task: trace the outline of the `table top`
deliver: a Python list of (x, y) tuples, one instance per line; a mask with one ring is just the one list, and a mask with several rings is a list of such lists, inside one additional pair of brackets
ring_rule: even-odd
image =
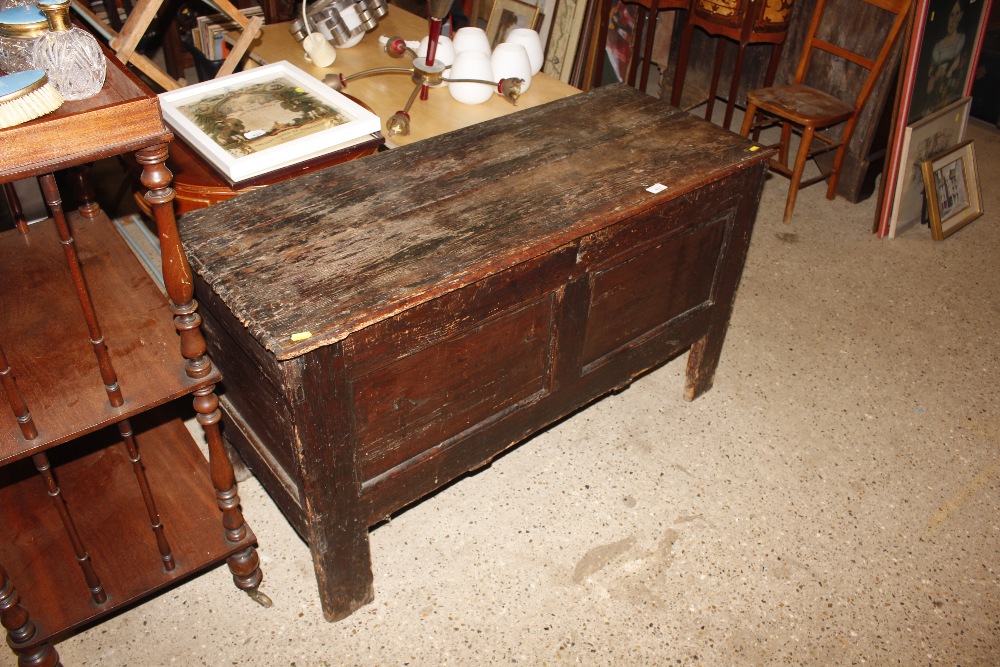
[(253, 192), (183, 217), (181, 232), (193, 267), (263, 346), (281, 359), (293, 358), (325, 344), (334, 343), (371, 324), (549, 252), (630, 217), (648, 212), (711, 181), (768, 159), (771, 151), (622, 84), (603, 87), (450, 134), (447, 142), (427, 141), (385, 152)]
[[(347, 49), (337, 49), (336, 61), (329, 68), (318, 68), (305, 59), (303, 50), (288, 31), (289, 22), (264, 25), (251, 50), (254, 57), (269, 63), (285, 60), (320, 79), (332, 73), (340, 73), (346, 76), (375, 67), (410, 67), (410, 58), (395, 59), (386, 54), (379, 42), (379, 36), (399, 36), (416, 42), (428, 34), (428, 21), (391, 4), (387, 16), (355, 46)], [(410, 135), (388, 137), (390, 144), (401, 146), (579, 93), (577, 89), (541, 72), (533, 77), (528, 91), (521, 96), (515, 106), (496, 95), (482, 105), (467, 105), (455, 101), (445, 89), (432, 89), (426, 101), (416, 100), (410, 110), (411, 126)], [(359, 99), (373, 110), (385, 123), (394, 113), (403, 109), (415, 86), (407, 74), (383, 74), (350, 81), (344, 91)]]
[(107, 64), (105, 85), (98, 94), (85, 100), (67, 101), (53, 112), (19, 125), (0, 130), (0, 181), (7, 182), (44, 174), (107, 157), (133, 151), (170, 140), (171, 134), (163, 122), (157, 97), (108, 50), (103, 49)]

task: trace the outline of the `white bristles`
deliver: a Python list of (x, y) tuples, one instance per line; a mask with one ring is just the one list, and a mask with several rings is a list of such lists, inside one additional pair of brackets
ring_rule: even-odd
[(63, 98), (51, 83), (44, 79), (18, 93), (0, 96), (0, 128), (12, 127), (47, 114), (59, 108), (63, 103)]

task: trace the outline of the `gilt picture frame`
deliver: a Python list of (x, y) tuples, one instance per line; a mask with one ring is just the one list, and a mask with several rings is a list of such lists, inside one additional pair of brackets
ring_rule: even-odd
[(943, 151), (923, 162), (922, 169), (933, 240), (943, 240), (983, 214), (980, 186), (973, 142), (968, 141)]
[(232, 185), (314, 158), (363, 140), (380, 131), (381, 121), (375, 114), (286, 61), (274, 63), (160, 94), (159, 99), (164, 120), (173, 131)]
[(519, 0), (495, 0), (490, 15), (489, 21), (485, 30), (491, 46), (495, 47), (504, 41), (508, 32), (513, 29), (520, 28), (537, 29), (541, 13), (541, 8)]
[(926, 220), (924, 187), (921, 164), (930, 157), (964, 140), (972, 99), (966, 97), (923, 119), (906, 127), (895, 188), (892, 213), (888, 236), (893, 238)]

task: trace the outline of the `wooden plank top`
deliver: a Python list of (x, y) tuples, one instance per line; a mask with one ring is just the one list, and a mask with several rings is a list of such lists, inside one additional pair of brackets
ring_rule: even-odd
[[(179, 222), (192, 265), (260, 343), (282, 360), (343, 339), (361, 328), (572, 241), (624, 218), (651, 209), (704, 183), (767, 159), (771, 151), (624, 85), (607, 86), (415, 144), (266, 187), (224, 203), (182, 216)], [(658, 183), (667, 187), (659, 193), (646, 190)]]

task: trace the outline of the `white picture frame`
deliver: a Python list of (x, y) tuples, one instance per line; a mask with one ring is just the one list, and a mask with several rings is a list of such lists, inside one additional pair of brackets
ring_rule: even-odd
[(964, 136), (971, 106), (971, 97), (965, 97), (930, 115), (906, 127), (900, 159), (888, 236), (892, 239), (898, 234), (920, 223), (924, 212), (924, 189), (921, 164), (929, 157), (949, 147), (961, 143)]
[(160, 94), (159, 99), (164, 119), (171, 129), (233, 185), (334, 151), (380, 131), (382, 122), (375, 114), (286, 61), (281, 61)]

